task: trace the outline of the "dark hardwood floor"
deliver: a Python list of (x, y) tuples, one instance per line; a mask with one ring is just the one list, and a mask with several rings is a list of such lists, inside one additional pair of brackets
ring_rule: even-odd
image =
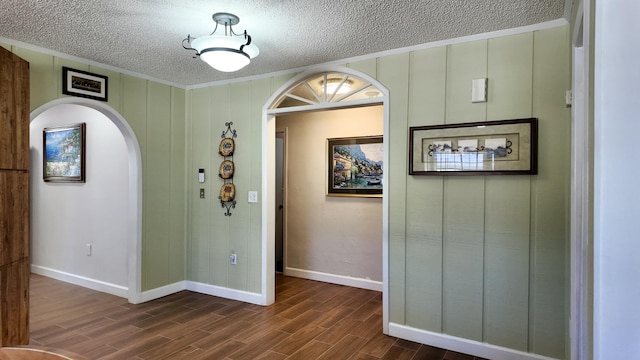
[(264, 307), (187, 291), (183, 291), (154, 301), (136, 305), (129, 304), (125, 299), (36, 275), (31, 275), (30, 346), (71, 352), (89, 359), (274, 359), (355, 359), (364, 360), (387, 359), (471, 360), (475, 357), (382, 335), (382, 309), (381, 294), (377, 292), (278, 275), (276, 281), (276, 304)]

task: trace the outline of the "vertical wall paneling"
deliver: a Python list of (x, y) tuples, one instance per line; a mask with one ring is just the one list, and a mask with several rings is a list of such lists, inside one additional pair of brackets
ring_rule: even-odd
[[(230, 115), (229, 119), (233, 122), (233, 127), (238, 133), (236, 140), (236, 150), (233, 157), (238, 176), (234, 176), (234, 184), (236, 188), (236, 208), (232, 210), (232, 216), (228, 218), (229, 222), (229, 242), (226, 254), (230, 254), (232, 251), (238, 255), (236, 265), (232, 265), (227, 261), (229, 268), (228, 286), (231, 288), (245, 290), (247, 286), (247, 274), (249, 266), (248, 257), (249, 235), (250, 205), (247, 200), (250, 181), (251, 167), (252, 162), (250, 156), (252, 148), (257, 140), (252, 138), (252, 127), (250, 103), (250, 82), (233, 83), (229, 87), (229, 95), (228, 104)], [(254, 121), (257, 126), (260, 122)]]
[(249, 190), (258, 191), (258, 198), (259, 202), (256, 204), (248, 204), (250, 212), (249, 219), (249, 244), (246, 258), (248, 263), (247, 278), (247, 291), (261, 293), (262, 254), (262, 208), (261, 204), (265, 201), (266, 194), (262, 193), (262, 111), (263, 107), (272, 94), (270, 86), (271, 80), (269, 79), (251, 80), (250, 96), (251, 102), (249, 119), (260, 119), (260, 122), (252, 121), (250, 139), (251, 144), (250, 159), (250, 175)]
[[(122, 75), (122, 82), (123, 87), (122, 96), (122, 114), (129, 124), (134, 132), (138, 140), (140, 146), (143, 159), (143, 168), (146, 160), (147, 126), (147, 81), (143, 79), (138, 78), (127, 75)], [(144, 167), (143, 174), (144, 176)]]
[(366, 60), (363, 60), (347, 64), (347, 67), (364, 73), (374, 78), (377, 78), (377, 59), (370, 59)]
[(273, 77), (271, 79), (270, 87), (271, 87), (269, 96), (270, 96), (274, 93), (283, 85), (298, 74), (299, 73), (294, 73), (290, 74), (285, 74)]
[[(487, 77), (487, 40), (480, 40), (472, 42), (450, 45), (447, 48), (447, 69), (446, 98), (446, 123), (457, 123), (482, 121), (486, 120), (486, 103), (471, 103), (471, 85), (473, 79)], [(489, 80), (489, 86), (491, 86), (491, 80)]]
[(498, 120), (520, 118), (526, 118), (531, 116), (533, 70), (533, 32), (515, 35), (488, 40), (488, 73), (489, 83), (488, 87), (487, 120)]
[[(212, 153), (219, 142), (219, 134), (217, 138), (212, 136), (211, 121), (211, 88), (190, 90), (188, 94), (190, 114), (191, 134), (187, 142), (190, 146), (190, 166), (187, 178), (189, 183), (189, 197), (191, 205), (191, 210), (189, 214), (190, 226), (190, 240), (188, 245), (189, 251), (187, 262), (188, 266), (188, 280), (206, 283), (210, 282), (211, 274), (209, 261), (211, 250), (210, 244), (211, 240), (210, 219), (213, 211), (219, 211), (219, 203), (217, 199), (219, 187), (219, 183), (217, 175), (218, 167), (215, 160), (218, 160), (218, 153)], [(204, 168), (206, 176), (205, 183), (198, 183), (197, 173), (199, 168)], [(200, 188), (205, 190), (205, 198), (201, 199), (199, 195)]]
[[(442, 233), (443, 177), (407, 176), (406, 260), (406, 317), (407, 325), (436, 332), (442, 332)], [(444, 91), (446, 80), (446, 46), (413, 52), (410, 60), (409, 109), (409, 126), (420, 126), (444, 123), (445, 101)]]
[(444, 180), (443, 236), (443, 332), (447, 334), (477, 341), (482, 341), (483, 301), (484, 233), (485, 186), (483, 179), (472, 177), (451, 177)]
[(444, 123), (445, 115), (445, 105), (447, 100), (443, 91), (446, 87), (447, 75), (447, 47), (439, 47), (418, 51), (411, 53), (411, 69), (409, 89), (409, 126), (415, 126), (438, 125)]
[[(444, 178), (443, 238), (443, 333), (479, 341), (482, 340), (483, 311), (484, 225), (485, 187), (484, 178), (475, 176), (460, 178)], [(486, 103), (471, 103), (471, 83), (473, 79), (487, 77), (487, 40), (451, 45), (447, 49), (446, 107), (446, 123), (472, 122), (486, 120)]]
[(170, 276), (170, 245), (171, 221), (164, 221), (171, 218), (171, 174), (167, 171), (171, 165), (169, 161), (172, 152), (171, 133), (171, 90), (169, 86), (149, 81), (147, 97), (147, 130), (145, 173), (143, 186), (145, 194), (155, 196), (148, 196), (144, 201), (146, 206), (144, 228), (146, 235), (145, 250), (146, 260), (144, 264), (147, 281), (144, 285), (149, 288), (156, 288), (166, 284)]
[[(123, 76), (122, 114), (129, 124), (134, 132), (138, 140), (141, 152), (142, 160), (142, 170), (143, 176), (142, 183), (145, 184), (146, 175), (147, 137), (147, 81), (142, 79), (130, 76)], [(142, 207), (143, 207), (142, 219), (143, 223), (142, 248), (142, 291), (149, 289), (151, 288), (146, 286), (150, 279), (146, 268), (149, 245), (146, 230), (151, 225), (147, 221), (147, 213), (148, 207), (146, 202), (149, 198), (148, 190), (143, 186), (143, 191), (142, 197), (143, 201)]]
[(185, 279), (186, 255), (185, 251), (187, 235), (186, 231), (187, 217), (187, 194), (186, 190), (190, 172), (186, 165), (186, 147), (185, 100), (185, 90), (171, 87), (171, 117), (170, 140), (171, 147), (170, 162), (171, 166), (170, 175), (170, 211), (169, 216), (170, 226), (169, 243), (169, 265), (170, 269), (168, 283), (174, 283)]
[[(564, 105), (564, 93), (569, 87), (569, 47), (567, 26), (530, 33), (453, 45), (355, 62), (347, 65), (376, 77), (390, 90), (390, 158), (388, 182), (389, 200), (389, 257), (390, 321), (510, 348), (561, 358), (565, 356), (567, 322), (567, 263), (569, 175), (569, 111)], [(261, 230), (260, 207), (246, 203), (246, 190), (257, 190), (261, 182), (260, 143), (262, 106), (268, 97), (295, 74), (286, 74), (262, 80), (184, 91), (170, 88), (135, 77), (90, 67), (89, 71), (109, 75), (109, 104), (123, 115), (136, 134), (143, 156), (143, 290), (180, 280), (180, 267), (187, 268), (188, 280), (258, 292), (260, 288)], [(539, 118), (539, 175), (528, 177), (417, 178), (407, 176), (408, 127), (414, 125), (479, 121), (532, 116)], [(216, 173), (221, 159), (216, 150), (225, 121), (238, 121), (238, 206), (231, 218), (225, 216), (217, 198), (220, 183)], [(12, 46), (14, 52), (31, 63), (31, 110), (61, 96), (61, 64), (86, 69), (84, 65)], [(489, 77), (489, 102), (471, 104), (471, 79)], [(227, 253), (232, 249), (244, 253), (247, 264), (230, 265)], [(207, 183), (197, 184), (197, 168), (207, 169)], [(180, 208), (185, 185), (188, 190), (187, 216)], [(167, 175), (161, 170), (179, 171), (187, 158), (186, 174)], [(187, 239), (178, 240), (185, 230), (179, 219), (188, 222)], [(157, 233), (164, 223), (170, 236)], [(199, 188), (206, 190), (206, 199), (199, 199)], [(159, 260), (169, 258), (169, 268)], [(151, 207), (168, 204), (165, 210)], [(184, 255), (185, 241), (189, 251)]]
[[(221, 134), (225, 129), (225, 123), (233, 120), (232, 115), (232, 109), (230, 105), (230, 84), (212, 88), (210, 100), (211, 106), (210, 144), (208, 152), (211, 153), (212, 174), (212, 191), (209, 201), (213, 204), (210, 216), (210, 237), (207, 241), (211, 242), (208, 260), (210, 264), (212, 284), (227, 287), (231, 269), (229, 258), (232, 242), (230, 228), (230, 217), (224, 215), (225, 210), (221, 207), (218, 199), (219, 189), (223, 182), (218, 176), (218, 167), (223, 159), (218, 153), (218, 146), (221, 140)], [(234, 174), (234, 183), (236, 183), (236, 178), (245, 176), (237, 165)], [(237, 153), (239, 150), (242, 133), (240, 130), (239, 137), (235, 139)], [(238, 217), (235, 209), (231, 209), (232, 217)], [(236, 199), (240, 201), (238, 189), (236, 185)], [(237, 156), (234, 152), (234, 163), (238, 164)]]
[(39, 53), (34, 51), (19, 48), (15, 48), (15, 54), (29, 62), (30, 66), (30, 110), (33, 110), (46, 103), (57, 98), (57, 85), (61, 83), (57, 78), (58, 74), (54, 67), (54, 60), (53, 56)]
[(405, 256), (406, 188), (407, 166), (408, 158), (407, 153), (408, 143), (407, 138), (409, 70), (409, 53), (381, 58), (379, 64), (379, 81), (385, 85), (390, 93), (389, 107), (390, 111), (389, 138), (384, 140), (389, 142), (389, 155), (388, 174), (385, 185), (389, 200), (389, 299), (389, 316), (391, 321), (405, 323), (405, 286), (406, 266)]
[[(486, 176), (485, 239), (484, 341), (494, 344), (524, 351), (528, 350), (528, 296), (530, 209), (530, 176)], [(531, 117), (533, 33), (516, 35), (488, 40), (488, 71), (489, 85), (487, 109), (487, 120), (498, 120)]]
[[(114, 71), (104, 69), (94, 66), (89, 66), (89, 70), (90, 72), (102, 75), (107, 76), (108, 80), (107, 85), (108, 96), (108, 100), (107, 104), (119, 112), (123, 111), (122, 110), (122, 92), (121, 73)], [(180, 117), (184, 118), (184, 114)]]
[[(123, 116), (133, 130), (140, 146), (143, 170), (143, 256), (143, 291), (175, 281), (184, 279), (185, 216), (186, 204), (179, 205), (180, 198), (184, 198), (184, 180), (174, 183), (168, 175), (168, 168), (183, 167), (186, 148), (184, 137), (185, 115), (185, 91), (142, 79), (78, 62), (12, 46), (12, 52), (30, 62), (30, 72), (31, 84), (30, 88), (31, 110), (60, 97), (69, 97), (62, 94), (62, 66), (93, 72), (108, 76), (109, 96), (108, 104)], [(163, 226), (168, 223), (178, 238), (167, 234), (150, 234)], [(173, 204), (168, 202), (169, 198), (176, 199), (179, 209), (174, 208)], [(167, 237), (176, 242), (175, 247), (168, 247)], [(163, 210), (157, 207), (153, 210), (154, 204), (167, 204)], [(155, 251), (165, 252), (158, 255), (164, 262), (156, 258)], [(156, 247), (158, 239), (164, 246)], [(176, 96), (169, 95), (173, 90), (177, 91)], [(147, 149), (147, 145), (153, 149), (151, 154)], [(177, 173), (177, 179), (185, 176)], [(152, 174), (153, 178), (147, 177), (147, 173)], [(170, 265), (167, 270), (167, 259)]]
[(62, 93), (63, 83), (62, 73), (63, 73), (62, 67), (66, 67), (83, 71), (89, 71), (89, 66), (80, 62), (74, 61), (67, 59), (56, 57), (54, 57), (54, 67), (57, 73), (56, 78), (56, 86), (57, 98), (69, 96)]
[(486, 180), (485, 231), (485, 245), (484, 254), (485, 258), (484, 301), (484, 341), (493, 344), (527, 352), (528, 340), (528, 313), (529, 289), (528, 285), (529, 263), (530, 192), (530, 176), (488, 176)]
[(531, 266), (530, 351), (549, 356), (561, 358), (565, 356), (565, 344), (568, 320), (567, 274), (568, 220), (569, 189), (570, 137), (570, 110), (564, 104), (564, 93), (570, 86), (569, 55), (570, 44), (567, 26), (534, 32), (533, 89), (533, 116), (539, 118), (538, 174), (532, 188), (532, 208), (535, 212), (532, 220), (531, 245)]

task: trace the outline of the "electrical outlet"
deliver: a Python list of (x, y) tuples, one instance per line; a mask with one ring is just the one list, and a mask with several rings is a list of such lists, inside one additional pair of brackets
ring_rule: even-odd
[(248, 191), (248, 202), (251, 203), (258, 203), (258, 192), (256, 191)]
[(87, 249), (86, 256), (91, 256), (92, 254), (92, 245), (91, 243), (87, 243), (86, 246), (86, 251)]
[(233, 253), (232, 253), (229, 258), (230, 258), (230, 262), (232, 265), (236, 265), (237, 263), (237, 254)]
[(205, 198), (205, 190), (206, 189), (202, 188), (200, 190), (200, 198), (203, 199)]

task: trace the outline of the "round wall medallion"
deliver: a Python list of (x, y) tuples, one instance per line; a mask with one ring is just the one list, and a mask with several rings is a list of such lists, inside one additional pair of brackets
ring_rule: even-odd
[(219, 148), (219, 154), (226, 157), (228, 156), (232, 156), (235, 148), (234, 140), (231, 138), (223, 138), (220, 143)]
[(219, 168), (219, 176), (223, 179), (229, 179), (233, 177), (234, 171), (234, 165), (233, 161), (229, 160), (224, 160), (221, 164)]
[(235, 187), (233, 183), (226, 183), (221, 186), (219, 197), (221, 201), (226, 202), (233, 201), (235, 197)]

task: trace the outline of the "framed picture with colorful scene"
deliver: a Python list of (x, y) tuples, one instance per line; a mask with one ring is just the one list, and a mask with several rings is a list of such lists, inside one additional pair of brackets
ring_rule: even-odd
[(337, 138), (327, 139), (327, 196), (349, 196), (372, 197), (381, 197), (384, 185), (383, 162), (384, 149), (383, 148), (383, 136), (366, 136), (362, 137)]
[(43, 180), (46, 182), (85, 182), (86, 148), (86, 124), (82, 123), (69, 125), (43, 128)]

